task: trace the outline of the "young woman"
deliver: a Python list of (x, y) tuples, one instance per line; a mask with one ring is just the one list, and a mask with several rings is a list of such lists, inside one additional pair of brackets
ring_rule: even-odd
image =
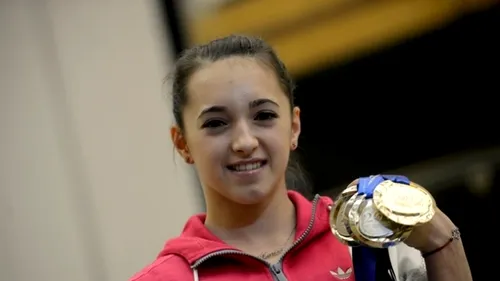
[[(172, 140), (178, 152), (186, 162), (195, 166), (202, 184), (206, 205), (206, 214), (197, 215), (190, 218), (180, 236), (169, 241), (153, 263), (132, 277), (131, 281), (238, 280), (320, 281), (335, 280), (355, 280), (350, 248), (340, 243), (331, 232), (329, 225), (329, 209), (333, 201), (329, 198), (317, 196), (311, 202), (297, 192), (287, 190), (285, 176), (291, 152), (297, 148), (301, 128), (300, 109), (294, 105), (293, 82), (285, 67), (270, 46), (258, 38), (242, 36), (229, 36), (185, 51), (177, 62), (173, 80), (173, 113), (177, 124), (171, 129)], [(406, 242), (390, 249), (390, 259), (396, 280), (467, 281), (472, 279), (463, 247), (458, 237), (451, 239), (456, 226), (438, 209), (435, 216), (430, 222), (415, 229)]]

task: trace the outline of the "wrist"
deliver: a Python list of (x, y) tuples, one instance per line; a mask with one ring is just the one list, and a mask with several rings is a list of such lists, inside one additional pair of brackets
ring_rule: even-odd
[(419, 226), (415, 227), (407, 241), (408, 245), (418, 250), (423, 254), (431, 252), (439, 248), (448, 243), (451, 237), (454, 230), (457, 229), (448, 217), (438, 209), (433, 219), (427, 223)]
[(449, 247), (452, 248), (453, 246), (454, 245), (450, 245), (455, 241), (461, 240), (460, 239), (460, 232), (458, 228), (456, 228), (452, 230), (450, 237), (447, 241), (447, 242), (431, 251), (422, 252), (422, 256), (425, 258), (426, 258), (444, 250)]
[(428, 238), (423, 240), (426, 241), (420, 245), (416, 248), (423, 254), (429, 253), (444, 246), (445, 245), (450, 243), (451, 239), (455, 237), (455, 233), (458, 229), (445, 214), (440, 211), (438, 211), (433, 219), (428, 223), (424, 225), (420, 226), (422, 229), (418, 230), (424, 235)]

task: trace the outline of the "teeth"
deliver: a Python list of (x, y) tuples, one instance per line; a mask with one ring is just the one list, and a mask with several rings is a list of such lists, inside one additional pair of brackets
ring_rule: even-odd
[(235, 165), (234, 168), (237, 171), (249, 171), (257, 169), (261, 167), (262, 165), (261, 161), (256, 163), (244, 164), (239, 165)]

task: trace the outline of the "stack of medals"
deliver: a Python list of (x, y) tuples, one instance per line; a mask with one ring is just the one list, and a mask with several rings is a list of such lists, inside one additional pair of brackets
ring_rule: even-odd
[(384, 180), (374, 188), (372, 196), (358, 193), (358, 184), (350, 185), (340, 194), (332, 207), (330, 215), (330, 224), (332, 232), (340, 242), (350, 246), (357, 246), (361, 245), (376, 248), (386, 248), (397, 244), (403, 241), (408, 237), (415, 226), (426, 223), (431, 220), (435, 213), (435, 201), (431, 194), (418, 184), (411, 182), (407, 184), (394, 182), (390, 180)]

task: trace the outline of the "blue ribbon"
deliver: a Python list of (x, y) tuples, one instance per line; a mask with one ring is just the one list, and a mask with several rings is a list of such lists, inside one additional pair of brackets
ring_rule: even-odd
[[(383, 281), (381, 280), (377, 280), (377, 262), (380, 258), (383, 250), (387, 256), (389, 251), (386, 249), (379, 249), (362, 246), (352, 247), (354, 269), (356, 281)], [(358, 194), (362, 195), (366, 195), (366, 198), (372, 198), (374, 190), (380, 183), (386, 180), (390, 180), (397, 183), (407, 184), (411, 183), (407, 177), (395, 175), (375, 175), (377, 176), (364, 177), (360, 178), (357, 186)], [(386, 276), (389, 277), (388, 272)]]

